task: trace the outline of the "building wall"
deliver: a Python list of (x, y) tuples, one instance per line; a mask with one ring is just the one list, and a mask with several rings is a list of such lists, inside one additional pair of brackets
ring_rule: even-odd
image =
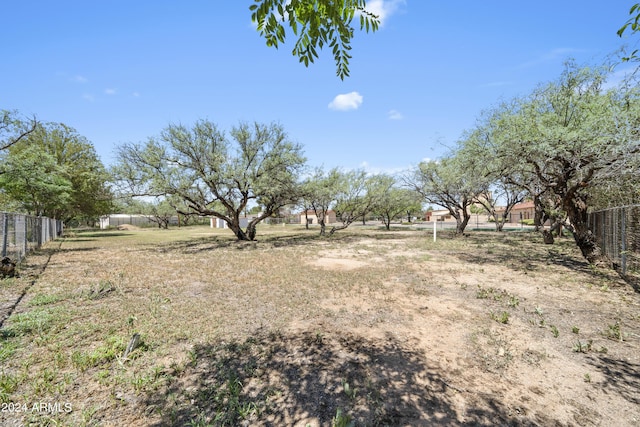
[[(304, 225), (308, 217), (309, 225), (315, 225), (319, 224), (318, 219), (314, 211), (308, 211), (306, 217), (304, 211), (300, 215), (300, 224)], [(327, 212), (327, 216), (325, 224), (331, 224), (337, 222), (337, 220), (335, 212), (331, 210)]]

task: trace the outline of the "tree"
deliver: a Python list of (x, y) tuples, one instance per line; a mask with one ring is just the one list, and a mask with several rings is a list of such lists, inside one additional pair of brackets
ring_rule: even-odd
[(176, 215), (176, 208), (166, 199), (160, 199), (146, 205), (145, 214), (148, 220), (158, 225), (158, 228), (168, 229), (171, 218)]
[(0, 152), (7, 149), (27, 136), (35, 130), (38, 123), (35, 117), (31, 119), (26, 123), (22, 120), (16, 118), (17, 112), (14, 111), (0, 110)]
[(66, 172), (64, 176), (72, 185), (71, 201), (65, 209), (63, 220), (67, 221), (74, 219), (91, 223), (100, 216), (110, 212), (112, 207), (113, 196), (108, 185), (109, 176), (104, 166), (97, 155), (93, 146), (84, 136), (78, 134), (76, 130), (62, 123), (48, 123), (44, 126), (39, 126), (33, 134), (29, 135), (26, 142), (37, 145), (54, 156), (57, 164), (63, 167)]
[[(510, 183), (505, 179), (498, 179), (493, 185), (476, 195), (474, 202), (482, 206), (483, 210), (487, 213), (489, 218), (493, 220), (497, 231), (502, 232), (505, 224), (508, 220), (513, 207), (524, 200), (527, 193), (521, 188)], [(504, 201), (504, 205), (500, 204)]]
[[(23, 203), (25, 209), (36, 212), (40, 215), (52, 216), (67, 222), (72, 219), (81, 220), (91, 223), (98, 217), (109, 212), (111, 208), (112, 196), (107, 184), (108, 176), (104, 167), (98, 158), (92, 145), (72, 128), (60, 123), (38, 123), (36, 127), (13, 144), (6, 151), (3, 167), (6, 173), (11, 173), (16, 182), (12, 183), (4, 181), (3, 187), (14, 199)], [(48, 200), (58, 193), (57, 200)], [(17, 170), (21, 168), (30, 168), (30, 170)], [(51, 185), (60, 187), (56, 191)]]
[(346, 228), (354, 222), (365, 217), (367, 213), (371, 211), (376, 204), (380, 193), (376, 189), (377, 184), (376, 176), (368, 177), (364, 170), (353, 170), (346, 172), (342, 172), (339, 183), (335, 206), (336, 218), (342, 222), (342, 225), (333, 227), (330, 232), (331, 235), (336, 231)]
[(500, 109), (484, 114), (484, 121), (474, 130), (459, 142), (459, 149), (455, 154), (468, 174), (476, 177), (478, 192), (474, 197), (474, 203), (479, 204), (482, 208), (494, 222), (497, 231), (501, 232), (510, 215), (511, 211), (515, 205), (523, 201), (528, 192), (524, 183), (518, 179), (522, 177), (512, 170), (510, 174), (505, 174), (505, 167), (513, 167), (513, 164), (503, 165), (495, 152), (495, 132), (500, 123), (496, 121), (496, 113), (501, 111)]
[(257, 30), (266, 40), (266, 44), (276, 48), (285, 41), (287, 31), (286, 24), (297, 38), (291, 53), (307, 66), (318, 57), (318, 53), (325, 45), (332, 50), (337, 69), (336, 74), (342, 79), (349, 76), (349, 64), (351, 45), (351, 40), (354, 34), (353, 20), (358, 14), (361, 30), (370, 31), (376, 31), (380, 25), (379, 17), (366, 10), (366, 0), (257, 0), (250, 7), (252, 14), (252, 21), (257, 24)]
[(570, 61), (558, 81), (537, 88), (529, 97), (518, 100), (512, 109), (506, 110), (500, 117), (500, 125), (493, 134), (496, 157), (505, 165), (502, 171), (506, 176), (534, 177), (533, 183), (537, 189), (533, 199), (541, 203), (544, 198), (548, 201), (545, 211), (560, 218), (565, 214), (569, 221), (567, 225), (583, 255), (591, 263), (606, 261), (599, 248), (587, 222), (590, 195), (595, 183), (606, 182), (633, 168), (640, 150), (637, 127), (640, 109), (638, 87), (619, 87), (606, 90), (602, 86), (610, 70), (603, 68), (580, 68)]
[(396, 187), (399, 183), (395, 177), (388, 175), (377, 175), (378, 184), (376, 188), (378, 195), (376, 202), (372, 209), (374, 213), (380, 217), (387, 230), (390, 230), (390, 226), (391, 222), (401, 216), (405, 215), (410, 216), (411, 213), (421, 209), (420, 195), (409, 189)]
[[(182, 125), (168, 125), (157, 138), (150, 138), (146, 143), (126, 144), (117, 148), (117, 163), (112, 170), (114, 180), (122, 193), (140, 196), (171, 196), (183, 201), (188, 209), (179, 206), (178, 213), (189, 215), (212, 216), (224, 220), (239, 240), (255, 240), (256, 227), (259, 222), (277, 212), (280, 207), (296, 201), (299, 194), (297, 177), (305, 162), (300, 146), (290, 141), (282, 126), (275, 124), (267, 125), (256, 123), (252, 125), (241, 123), (230, 131), (231, 140), (213, 123), (207, 120), (200, 120), (190, 127)], [(248, 222), (243, 230), (240, 219), (250, 201), (263, 207), (262, 212)]]
[(53, 218), (60, 218), (64, 213), (72, 198), (73, 187), (71, 182), (65, 178), (66, 172), (63, 166), (58, 165), (54, 157), (49, 153), (42, 150), (36, 145), (30, 144), (20, 150), (14, 150), (1, 166), (0, 186), (8, 197), (17, 202), (20, 208), (29, 214), (39, 216), (47, 216)]
[(446, 209), (456, 220), (456, 235), (462, 235), (470, 219), (469, 209), (475, 197), (482, 187), (476, 182), (473, 175), (467, 174), (458, 158), (451, 156), (437, 161), (429, 161), (421, 162), (405, 179), (406, 185), (421, 195), (426, 202), (441, 206)]
[(306, 180), (302, 186), (303, 190), (300, 205), (304, 208), (308, 207), (312, 210), (318, 219), (321, 235), (326, 235), (327, 222), (330, 210), (334, 210), (337, 218), (342, 224), (332, 226), (329, 231), (329, 235), (346, 228), (354, 222), (364, 217), (366, 213), (371, 211), (376, 202), (375, 192), (366, 190), (372, 188), (372, 181), (363, 170), (343, 171), (335, 167), (327, 172), (321, 168), (317, 168), (311, 177)]

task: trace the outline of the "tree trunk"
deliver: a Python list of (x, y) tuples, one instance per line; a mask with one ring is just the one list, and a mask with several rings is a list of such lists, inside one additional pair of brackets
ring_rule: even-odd
[(456, 235), (461, 235), (463, 234), (470, 219), (470, 216), (466, 214), (461, 215), (457, 214), (459, 215), (454, 215), (454, 216), (456, 220)]
[(602, 252), (598, 245), (595, 237), (589, 228), (587, 210), (586, 195), (581, 194), (577, 191), (573, 191), (563, 201), (564, 208), (567, 213), (570, 223), (570, 229), (574, 236), (575, 241), (585, 259), (591, 264), (603, 264), (612, 267), (613, 265)]
[(255, 238), (257, 230), (256, 231), (256, 226), (252, 224), (249, 224), (248, 228), (247, 226), (246, 234), (249, 240), (253, 241)]
[[(253, 240), (239, 225), (239, 223), (228, 223), (229, 227), (237, 238), (238, 240), (243, 241), (249, 241)], [(253, 229), (253, 237), (255, 237), (255, 226)]]
[(539, 196), (534, 196), (534, 230), (539, 231), (543, 228), (544, 224), (544, 206)]
[(382, 221), (385, 226), (386, 230), (390, 231), (390, 227), (391, 217), (385, 217), (383, 214), (382, 219)]

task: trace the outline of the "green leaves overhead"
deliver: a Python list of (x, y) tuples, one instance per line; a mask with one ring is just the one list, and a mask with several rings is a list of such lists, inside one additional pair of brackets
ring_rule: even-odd
[(267, 46), (278, 48), (286, 39), (286, 26), (288, 26), (297, 38), (292, 52), (306, 67), (318, 57), (318, 51), (327, 46), (331, 48), (336, 66), (336, 75), (342, 79), (349, 76), (349, 64), (351, 43), (354, 33), (352, 22), (355, 15), (359, 14), (360, 29), (368, 32), (377, 30), (380, 23), (379, 17), (366, 10), (366, 0), (256, 0), (250, 7), (252, 14), (252, 21), (257, 24), (257, 31), (265, 38)]
[[(630, 29), (632, 34), (638, 32), (640, 29), (640, 4), (636, 3), (630, 8), (629, 15), (632, 15), (625, 24), (616, 32), (619, 37), (623, 37), (623, 36), (627, 29)], [(638, 48), (637, 50), (632, 51), (630, 55), (623, 57), (623, 61), (637, 61), (638, 59), (637, 52), (638, 54)]]

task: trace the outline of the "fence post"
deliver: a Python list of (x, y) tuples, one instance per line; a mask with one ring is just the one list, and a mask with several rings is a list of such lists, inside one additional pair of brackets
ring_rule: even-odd
[(28, 218), (22, 214), (22, 218), (24, 226), (24, 230), (23, 241), (24, 247), (23, 256), (24, 254), (25, 256), (28, 251)]
[(2, 249), (2, 257), (6, 257), (7, 256), (8, 234), (8, 214), (6, 213), (2, 213), (3, 219), (2, 217), (3, 227)]
[(620, 251), (621, 257), (621, 263), (622, 275), (626, 275), (627, 254), (626, 235), (626, 211), (624, 207), (621, 210), (621, 247)]

